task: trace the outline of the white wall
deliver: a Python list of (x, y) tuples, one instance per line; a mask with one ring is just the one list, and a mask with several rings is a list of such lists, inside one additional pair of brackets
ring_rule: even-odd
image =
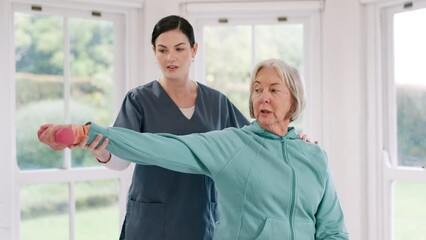
[(347, 225), (351, 238), (359, 240), (367, 239), (367, 203), (366, 180), (367, 173), (366, 166), (366, 93), (364, 47), (363, 39), (364, 27), (363, 13), (364, 7), (359, 4), (358, 0), (327, 0), (323, 17), (323, 59), (322, 63), (323, 81), (324, 136), (326, 140), (325, 146), (328, 152), (333, 173), (342, 205), (344, 209)]
[(10, 57), (9, 59), (11, 49), (7, 47), (11, 40), (9, 33), (9, 28), (10, 24), (9, 17), (11, 13), (9, 6), (4, 0), (0, 0), (0, 71), (1, 75), (0, 80), (0, 85), (2, 90), (0, 94), (0, 151), (1, 155), (0, 160), (0, 239), (11, 239), (12, 234), (14, 227), (11, 220), (16, 219), (17, 215), (12, 203), (17, 200), (13, 193), (16, 186), (15, 186), (13, 181), (11, 181), (16, 164), (9, 159), (14, 159), (13, 155), (14, 143), (10, 140), (14, 138), (14, 132), (11, 127), (4, 127), (14, 125), (9, 117), (14, 109), (14, 96), (11, 90), (13, 82), (9, 80), (12, 79), (9, 70), (13, 67)]

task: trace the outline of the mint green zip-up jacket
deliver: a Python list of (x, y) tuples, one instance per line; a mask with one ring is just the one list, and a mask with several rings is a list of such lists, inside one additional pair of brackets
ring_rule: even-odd
[(212, 178), (215, 182), (219, 197), (220, 220), (217, 224), (214, 239), (219, 240), (251, 240), (255, 239), (272, 240), (349, 239), (345, 226), (343, 214), (331, 175), (328, 169), (326, 153), (317, 145), (305, 142), (299, 139), (293, 127), (289, 129), (288, 133), (283, 136), (278, 136), (261, 128), (256, 121), (241, 129), (233, 128), (205, 133), (181, 136), (166, 134), (139, 133), (123, 128), (104, 128), (92, 123), (89, 133), (89, 143), (99, 133), (110, 140), (106, 150), (119, 157), (140, 164), (156, 165), (176, 171), (198, 174), (204, 174)]

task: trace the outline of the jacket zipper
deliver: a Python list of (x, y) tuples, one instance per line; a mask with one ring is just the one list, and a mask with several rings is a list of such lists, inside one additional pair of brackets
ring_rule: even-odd
[(293, 167), (290, 164), (290, 162), (288, 158), (287, 159), (287, 154), (285, 140), (282, 136), (281, 138), (282, 146), (283, 158), (285, 162), (286, 162), (291, 170), (292, 176), (291, 175), (292, 181), (291, 188), (291, 202), (289, 218), (290, 224), (290, 239), (294, 240), (294, 214), (295, 210), (296, 194), (296, 185), (297, 185), (295, 172)]

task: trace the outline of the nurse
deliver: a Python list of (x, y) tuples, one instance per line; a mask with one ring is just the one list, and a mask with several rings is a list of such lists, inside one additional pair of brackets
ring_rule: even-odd
[[(114, 124), (115, 127), (120, 127), (143, 133), (169, 133), (179, 135), (184, 135), (192, 133), (199, 133), (223, 129), (229, 127), (241, 127), (250, 123), (243, 115), (231, 102), (226, 96), (219, 92), (189, 78), (190, 67), (197, 53), (197, 47), (192, 26), (187, 20), (179, 16), (172, 15), (159, 20), (152, 32), (151, 43), (156, 62), (162, 73), (160, 77), (144, 85), (131, 90), (127, 94)], [(214, 184), (210, 177), (200, 174), (185, 174), (157, 166), (136, 164), (128, 195), (127, 210), (121, 233), (120, 239), (131, 240), (207, 240), (212, 239), (215, 223), (218, 219), (217, 202), (217, 195)], [(110, 160), (98, 158), (100, 163), (108, 168), (118, 170), (126, 169), (130, 163), (113, 156)], [(176, 155), (176, 161), (181, 161)]]

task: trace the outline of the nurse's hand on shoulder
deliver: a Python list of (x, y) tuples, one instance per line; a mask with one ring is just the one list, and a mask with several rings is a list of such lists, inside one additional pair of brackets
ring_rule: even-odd
[[(298, 135), (299, 139), (300, 139), (306, 142), (311, 142), (311, 141), (308, 136), (307, 134), (301, 133)], [(314, 141), (313, 142), (313, 143), (318, 144), (318, 141), (316, 140)]]

